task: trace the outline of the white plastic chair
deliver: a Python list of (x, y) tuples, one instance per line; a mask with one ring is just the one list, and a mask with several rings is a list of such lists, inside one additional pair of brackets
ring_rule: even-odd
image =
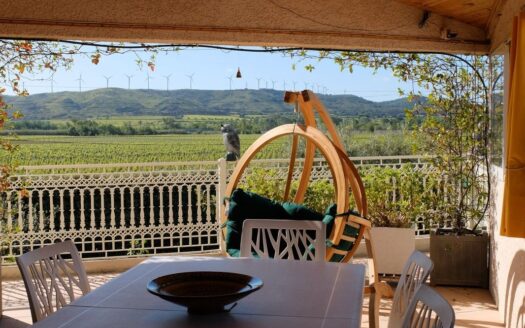
[(243, 230), (241, 238), (240, 256), (245, 257), (256, 256), (262, 258), (267, 258), (297, 260), (301, 260), (324, 261), (326, 252), (325, 233), (325, 225), (319, 221), (285, 220), (248, 219), (243, 222)]
[(422, 284), (418, 289), (408, 307), (402, 323), (402, 327), (411, 328), (453, 328), (455, 321), (455, 314), (453, 309), (446, 299), (442, 297), (439, 293), (430, 287)]
[[(418, 251), (414, 251), (407, 261), (405, 265), (394, 294), (391, 311), (388, 324), (388, 328), (398, 328), (402, 327), (402, 321), (409, 304), (420, 286), (427, 280), (433, 268), (433, 262), (425, 255)], [(386, 282), (380, 281), (373, 284), (373, 291), (370, 296), (369, 311), (369, 317), (370, 327), (379, 327), (379, 309), (380, 301), (382, 296), (391, 292), (390, 286)]]
[[(28, 296), (33, 322), (39, 321), (73, 301), (77, 298), (86, 294), (90, 291), (90, 288), (84, 266), (76, 248), (72, 241), (68, 240), (63, 242), (43, 247), (19, 256), (16, 260), (24, 282)], [(72, 260), (66, 260), (69, 256)], [(63, 255), (67, 255), (66, 259)]]

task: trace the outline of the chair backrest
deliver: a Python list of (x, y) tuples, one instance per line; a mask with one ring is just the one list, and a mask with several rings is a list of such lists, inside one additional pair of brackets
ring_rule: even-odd
[(28, 296), (33, 322), (37, 322), (70, 303), (77, 298), (89, 292), (90, 288), (84, 266), (76, 248), (72, 241), (67, 241), (43, 247), (19, 256), (16, 260), (24, 282)]
[(256, 256), (262, 258), (267, 258), (297, 260), (301, 260), (324, 261), (326, 252), (326, 244), (325, 225), (319, 221), (285, 220), (248, 219), (243, 222), (243, 231), (241, 237), (241, 243), (240, 252), (241, 256), (246, 257)]
[(454, 327), (455, 319), (455, 314), (451, 305), (440, 294), (430, 287), (422, 284), (417, 291), (408, 307), (404, 317), (402, 327), (411, 328), (418, 328), (422, 327), (429, 328), (450, 328)]
[(418, 251), (414, 251), (406, 263), (395, 291), (388, 326), (390, 328), (395, 328), (400, 327), (401, 322), (410, 302), (418, 289), (428, 278), (433, 268), (433, 263), (426, 255)]

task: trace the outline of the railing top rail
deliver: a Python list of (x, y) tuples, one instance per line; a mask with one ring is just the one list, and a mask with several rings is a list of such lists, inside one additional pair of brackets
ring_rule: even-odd
[(435, 155), (392, 155), (388, 156), (360, 156), (350, 157), (351, 160), (379, 160), (384, 159), (382, 160), (389, 159), (394, 159), (392, 160), (399, 159), (430, 159), (435, 157)]
[(19, 169), (24, 170), (30, 170), (53, 169), (66, 169), (89, 168), (96, 168), (135, 167), (144, 167), (171, 166), (175, 166), (202, 165), (214, 165), (218, 162), (214, 161), (190, 161), (186, 162), (159, 162), (137, 163), (120, 163), (98, 164), (73, 164), (51, 165), (25, 166), (19, 166)]
[[(158, 168), (169, 168), (167, 167), (178, 168), (189, 167), (193, 168), (198, 167), (207, 168), (212, 167), (217, 165), (217, 161), (183, 161), (179, 162), (160, 162), (138, 163), (122, 163), (100, 164), (72, 164), (50, 165), (26, 166), (19, 166), (18, 171), (27, 174), (31, 172), (52, 171), (75, 171), (79, 173), (86, 170), (100, 170), (104, 172), (112, 169), (123, 170), (127, 169), (135, 171), (139, 168), (147, 168), (151, 170)], [(358, 165), (374, 164), (374, 162), (379, 162), (379, 165), (399, 164), (410, 163), (411, 161), (424, 162), (434, 157), (426, 155), (402, 155), (398, 156), (369, 156), (349, 157)], [(254, 164), (275, 163), (288, 163), (290, 159), (258, 159), (253, 161)], [(323, 162), (323, 158), (316, 158), (315, 163)], [(298, 159), (299, 163), (303, 159)]]

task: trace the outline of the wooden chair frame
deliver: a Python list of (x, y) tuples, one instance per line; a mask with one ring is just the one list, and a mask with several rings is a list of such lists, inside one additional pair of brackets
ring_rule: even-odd
[[(335, 200), (337, 204), (337, 213), (347, 213), (349, 209), (349, 194), (353, 197), (357, 210), (361, 217), (352, 215), (338, 216), (335, 220), (335, 225), (329, 237), (330, 242), (333, 246), (328, 248), (326, 252), (326, 259), (330, 259), (335, 254), (342, 256), (342, 262), (348, 262), (355, 252), (360, 242), (370, 227), (370, 222), (362, 217), (366, 217), (367, 213), (366, 195), (362, 181), (355, 166), (349, 159), (333, 122), (324, 106), (313, 92), (307, 89), (301, 92), (285, 92), (285, 102), (295, 104), (304, 119), (304, 125), (290, 124), (279, 126), (265, 133), (248, 148), (238, 162), (231, 176), (224, 195), (228, 198), (237, 186), (245, 170), (254, 156), (269, 143), (276, 139), (286, 136), (292, 136), (292, 147), (284, 195), (285, 200), (289, 200), (294, 167), (296, 158), (299, 137), (305, 138), (306, 146), (303, 169), (300, 177), (297, 191), (293, 199), (294, 202), (299, 203), (303, 201), (310, 179), (316, 150), (320, 151), (326, 160), (331, 172), (335, 189)], [(356, 238), (351, 238), (343, 235), (346, 224), (360, 230)], [(348, 251), (338, 250), (336, 247), (342, 239), (354, 242), (353, 247)], [(328, 132), (328, 136), (318, 129), (315, 114), (317, 113)], [(223, 210), (222, 223), (226, 223), (227, 215)]]

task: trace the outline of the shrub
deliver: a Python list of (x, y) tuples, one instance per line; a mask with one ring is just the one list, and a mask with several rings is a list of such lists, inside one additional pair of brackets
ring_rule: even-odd
[[(443, 196), (443, 180), (438, 172), (431, 170), (422, 170), (413, 165), (404, 165), (400, 168), (373, 166), (361, 168), (360, 173), (364, 183), (368, 207), (368, 217), (371, 221), (373, 226), (402, 227), (411, 227), (416, 219), (423, 218), (427, 221), (432, 220), (439, 216), (445, 206), (446, 200)], [(254, 169), (246, 178), (240, 187), (277, 201), (283, 201), (285, 180), (277, 169)], [(333, 203), (335, 198), (333, 185), (331, 181), (325, 180), (312, 180), (309, 185), (303, 203), (308, 207), (318, 212), (323, 213), (329, 205)], [(295, 194), (298, 183), (294, 182), (291, 188), (291, 195)], [(351, 209), (353, 203), (351, 198)]]

